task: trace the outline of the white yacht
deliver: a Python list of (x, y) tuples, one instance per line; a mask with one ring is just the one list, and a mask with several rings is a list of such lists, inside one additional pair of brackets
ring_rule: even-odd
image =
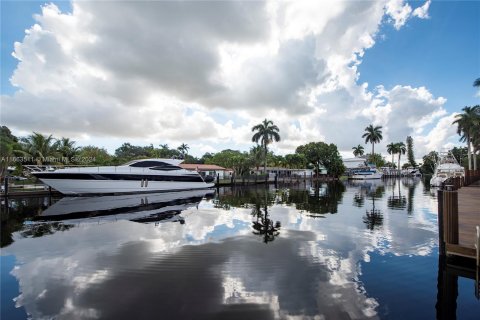
[(434, 187), (442, 186), (445, 180), (449, 178), (458, 177), (465, 177), (465, 171), (463, 167), (459, 165), (459, 164), (451, 152), (443, 152), (439, 154), (439, 159), (437, 163), (432, 177), (430, 181), (430, 185)]
[(78, 167), (73, 167), (32, 172), (32, 174), (46, 184), (65, 195), (106, 194), (137, 193), (200, 189), (214, 187), (213, 178), (208, 176), (204, 179), (198, 172), (185, 170), (178, 165), (184, 160), (170, 159), (142, 159), (132, 161), (120, 166)]
[(360, 180), (381, 179), (383, 175), (383, 172), (379, 170), (374, 166), (372, 165), (367, 165), (369, 166), (354, 171), (352, 175), (349, 178), (351, 179)]

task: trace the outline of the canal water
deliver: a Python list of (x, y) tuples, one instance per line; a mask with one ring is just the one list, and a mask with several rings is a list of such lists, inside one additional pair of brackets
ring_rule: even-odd
[(1, 239), (1, 319), (322, 319), (479, 319), (480, 303), (475, 296), (475, 280), (451, 274), (438, 254), (437, 198), (419, 178), (369, 182), (336, 182), (313, 185), (307, 184), (226, 188), (216, 190), (124, 196), (10, 199), (2, 204)]

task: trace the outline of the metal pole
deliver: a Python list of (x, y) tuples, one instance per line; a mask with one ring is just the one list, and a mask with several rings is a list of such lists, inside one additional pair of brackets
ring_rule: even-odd
[(8, 175), (7, 174), (4, 179), (4, 192), (6, 198), (8, 195), (9, 179)]

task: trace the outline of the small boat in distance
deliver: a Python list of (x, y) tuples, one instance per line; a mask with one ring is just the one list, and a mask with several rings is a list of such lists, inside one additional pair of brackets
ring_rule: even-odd
[(67, 195), (106, 194), (138, 193), (172, 191), (200, 189), (208, 188), (214, 186), (213, 177), (208, 176), (204, 178), (197, 172), (183, 169), (178, 165), (184, 160), (170, 159), (142, 159), (140, 160), (134, 160), (120, 166), (74, 167), (63, 168), (52, 170), (47, 170), (31, 172), (31, 174), (61, 193)]
[(433, 175), (430, 181), (430, 185), (434, 187), (438, 187), (442, 185), (447, 179), (457, 177), (465, 177), (465, 171), (463, 167), (459, 165), (456, 159), (450, 151), (446, 152), (441, 152), (437, 163), (435, 167)]
[(366, 167), (360, 168), (352, 172), (354, 173), (349, 177), (350, 179), (359, 180), (360, 180), (381, 179), (383, 175), (383, 172), (382, 172), (376, 168), (373, 164), (368, 164)]

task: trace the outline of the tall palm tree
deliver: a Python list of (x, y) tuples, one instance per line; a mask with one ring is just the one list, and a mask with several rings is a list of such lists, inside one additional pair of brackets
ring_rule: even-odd
[(353, 149), (353, 153), (355, 157), (360, 156), (362, 156), (364, 153), (364, 148), (363, 146), (359, 144), (360, 145), (356, 145), (358, 146), (351, 148)]
[(406, 150), (406, 146), (403, 142), (399, 142), (395, 144), (396, 146), (396, 150), (398, 153), (398, 170), (400, 170), (401, 169), (400, 164), (401, 155), (406, 153), (407, 149)]
[(393, 167), (394, 160), (394, 156), (398, 151), (397, 144), (392, 142), (393, 143), (388, 144), (387, 147), (387, 152), (392, 155), (392, 165)]
[(185, 157), (188, 153), (189, 148), (190, 149), (188, 145), (183, 143), (177, 148), (182, 155), (185, 160)]
[(369, 141), (372, 145), (372, 156), (374, 153), (374, 145), (375, 143), (379, 143), (383, 138), (381, 128), (382, 130), (382, 126), (375, 126), (375, 127), (371, 124), (365, 128), (365, 132), (362, 136), (362, 138), (365, 138), (365, 143), (369, 143)]
[(468, 157), (468, 169), (471, 170), (472, 168), (472, 154), (471, 147), (472, 141), (474, 136), (479, 134), (480, 118), (480, 105), (475, 105), (477, 106), (471, 107), (466, 106), (461, 110), (464, 112), (455, 116), (456, 120), (451, 124), (457, 124), (457, 133), (461, 136), (460, 141), (467, 143)]
[(46, 136), (39, 133), (33, 132), (34, 133), (25, 138), (21, 139), (23, 146), (25, 152), (32, 157), (36, 158), (37, 165), (41, 165), (47, 157), (54, 157), (59, 156), (56, 149), (55, 140), (52, 135)]
[(259, 141), (264, 149), (264, 173), (266, 173), (267, 157), (267, 151), (268, 145), (274, 141), (278, 142), (281, 139), (279, 133), (279, 128), (273, 124), (273, 121), (265, 119), (263, 122), (252, 127), (252, 132), (258, 131), (252, 136), (252, 142), (258, 143)]

